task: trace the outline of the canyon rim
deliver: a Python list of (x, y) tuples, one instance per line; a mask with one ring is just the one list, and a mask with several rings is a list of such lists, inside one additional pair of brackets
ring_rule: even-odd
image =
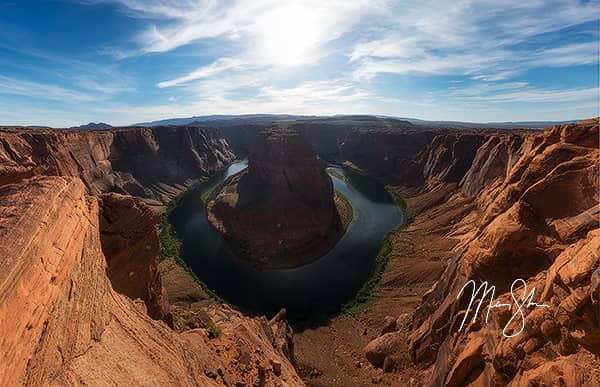
[[(361, 300), (355, 310), (331, 316), (327, 324), (308, 327), (298, 326), (294, 335), (283, 311), (270, 319), (248, 316), (225, 303), (207, 289), (174, 256), (158, 261), (161, 245), (156, 229), (166, 205), (204, 176), (212, 175), (236, 158), (230, 143), (239, 149), (252, 149), (252, 138), (263, 133), (264, 125), (246, 125), (248, 143), (240, 142), (233, 126), (221, 131), (197, 126), (134, 128), (87, 131), (4, 128), (0, 131), (2, 170), (2, 320), (2, 380), (7, 384), (97, 383), (138, 384), (323, 384), (372, 382), (462, 385), (466, 384), (550, 383), (558, 378), (568, 384), (594, 385), (597, 381), (598, 293), (598, 120), (552, 127), (544, 130), (450, 129), (424, 127), (394, 120), (347, 120), (298, 122), (296, 130), (325, 157), (333, 155), (339, 164), (384, 181), (413, 221), (388, 233), (388, 256), (368, 300)], [(510, 301), (510, 284), (518, 274), (538, 290), (536, 298), (550, 306), (544, 310), (524, 309), (524, 331), (511, 339), (501, 333), (511, 314), (496, 308), (486, 323), (468, 320), (463, 329), (458, 329), (468, 304), (456, 294), (468, 279), (491, 281), (496, 287), (496, 298)], [(331, 342), (347, 350), (341, 355), (328, 348)]]

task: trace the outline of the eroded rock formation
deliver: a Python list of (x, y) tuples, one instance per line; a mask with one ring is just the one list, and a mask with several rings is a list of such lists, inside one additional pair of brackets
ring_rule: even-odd
[(130, 196), (125, 196), (113, 193), (108, 193), (100, 197), (101, 210), (100, 217), (100, 234), (103, 252), (107, 262), (107, 273), (113, 288), (118, 292), (127, 296), (132, 299), (142, 299), (145, 303), (149, 316), (155, 319), (162, 319), (170, 323), (172, 319), (166, 294), (159, 271), (157, 258), (160, 252), (160, 245), (156, 231), (156, 226), (158, 222), (158, 215), (138, 199)]
[[(457, 214), (443, 236), (458, 241), (444, 272), (415, 313), (409, 349), (415, 363), (421, 370), (422, 382), (433, 385), (503, 385), (550, 384), (558, 380), (565, 385), (599, 385), (600, 376), (595, 370), (598, 366), (597, 356), (600, 352), (600, 325), (596, 278), (600, 260), (600, 238), (598, 120), (554, 127), (540, 132), (514, 132), (506, 131), (439, 134), (412, 159), (418, 173), (406, 179), (402, 170), (390, 170), (389, 180), (404, 182), (402, 190), (417, 215), (427, 209), (449, 211), (457, 204), (470, 209)], [(529, 292), (535, 286), (535, 302), (549, 304), (550, 308), (524, 308), (525, 330), (513, 338), (501, 334), (513, 313), (504, 308), (492, 308), (487, 325), (485, 319), (487, 304), (485, 300), (478, 320), (472, 323), (472, 310), (463, 329), (458, 331), (465, 315), (469, 297), (457, 297), (467, 280), (486, 281), (496, 286), (496, 300), (501, 303), (511, 303), (510, 286), (517, 277), (526, 280)], [(520, 319), (504, 332), (510, 334), (518, 331)], [(404, 155), (393, 155), (398, 160)]]
[(272, 266), (294, 266), (308, 262), (325, 254), (341, 236), (343, 230), (335, 204), (332, 181), (325, 171), (325, 165), (316, 155), (297, 131), (279, 129), (262, 131), (258, 136), (251, 154), (247, 171), (240, 174), (227, 183), (213, 200), (208, 203), (208, 219), (212, 226), (230, 240), (243, 257)]
[(148, 204), (161, 205), (182, 191), (196, 179), (205, 177), (222, 168), (235, 157), (225, 142), (213, 129), (194, 127), (155, 127), (151, 128), (131, 128), (95, 131), (59, 130), (26, 130), (6, 128), (0, 129), (0, 184), (15, 182), (23, 178), (36, 175), (75, 176), (81, 179), (90, 194), (113, 192), (143, 197)]
[[(416, 224), (405, 232), (416, 245), (401, 240), (402, 230), (394, 234), (391, 246), (409, 249), (407, 254), (423, 257), (406, 267), (402, 260), (391, 260), (383, 276), (385, 289), (407, 283), (406, 299), (414, 297), (423, 279), (440, 278), (407, 316), (392, 297), (366, 311), (364, 319), (370, 325), (371, 314), (384, 312), (370, 345), (366, 335), (356, 353), (387, 372), (371, 380), (374, 370), (354, 360), (342, 371), (365, 372), (368, 383), (386, 380), (392, 384), (461, 385), (600, 385), (600, 264), (598, 120), (534, 131), (432, 129), (411, 127), (349, 130), (334, 126), (325, 134), (312, 134), (309, 143), (325, 139), (319, 152), (345, 161), (347, 165), (379, 177), (406, 198)], [(213, 385), (230, 384), (303, 385), (294, 368), (294, 343), (282, 313), (269, 321), (265, 317), (251, 319), (214, 301), (203, 307), (201, 319), (191, 308), (175, 320), (176, 331), (163, 322), (180, 306), (169, 308), (163, 290), (164, 280), (157, 272), (157, 241), (152, 225), (157, 216), (144, 203), (161, 205), (195, 178), (208, 175), (234, 158), (226, 143), (211, 130), (194, 128), (131, 129), (92, 132), (2, 129), (0, 133), (0, 359), (0, 385), (22, 384)], [(551, 307), (525, 309), (525, 330), (513, 339), (501, 335), (511, 313), (495, 308), (486, 324), (482, 315), (459, 331), (467, 300), (456, 295), (467, 280), (486, 280), (495, 285), (498, 302), (510, 302), (510, 285), (515, 278), (524, 278), (529, 288), (536, 287), (535, 300)], [(311, 197), (305, 182), (319, 185), (320, 177), (313, 169), (272, 169), (263, 157), (282, 158), (281, 152), (267, 153), (267, 142), (246, 175), (253, 171), (261, 185), (286, 183), (285, 198)], [(335, 362), (342, 362), (349, 341), (342, 341), (342, 351), (334, 352)], [(324, 353), (339, 344), (332, 340), (320, 345)], [(302, 131), (318, 130), (319, 123), (306, 123)], [(274, 223), (279, 215), (266, 215), (261, 219)], [(319, 163), (313, 158), (299, 157), (309, 164)], [(410, 368), (410, 380), (399, 376)], [(345, 379), (350, 385), (360, 379)]]
[[(159, 247), (156, 232), (157, 215), (140, 199), (104, 191), (118, 188), (113, 178), (126, 177), (127, 181), (136, 181), (148, 197), (160, 198), (160, 179), (151, 176), (154, 170), (175, 191), (186, 185), (185, 181), (209, 174), (232, 157), (227, 145), (211, 131), (168, 127), (165, 132), (135, 129), (112, 132), (27, 131), (13, 130), (1, 132), (0, 236), (0, 385), (139, 385), (158, 386), (175, 385), (196, 386), (249, 384), (256, 385), (303, 385), (290, 360), (290, 329), (285, 321), (246, 317), (224, 305), (213, 302), (203, 310), (208, 320), (193, 329), (174, 331), (162, 319), (170, 323), (169, 309), (158, 268)], [(127, 141), (133, 153), (125, 155), (117, 152), (119, 141)], [(161, 176), (164, 166), (156, 165), (171, 160), (174, 171)], [(183, 141), (165, 145), (165, 136)], [(177, 145), (190, 144), (188, 150)]]

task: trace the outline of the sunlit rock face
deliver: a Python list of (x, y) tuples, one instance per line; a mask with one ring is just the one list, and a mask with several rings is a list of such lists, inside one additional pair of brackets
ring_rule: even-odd
[(208, 206), (208, 221), (230, 241), (241, 257), (273, 266), (296, 266), (315, 259), (327, 252), (343, 232), (335, 205), (332, 181), (325, 171), (326, 164), (320, 160), (298, 132), (284, 129), (269, 129), (259, 133), (249, 159), (248, 170), (230, 179)]

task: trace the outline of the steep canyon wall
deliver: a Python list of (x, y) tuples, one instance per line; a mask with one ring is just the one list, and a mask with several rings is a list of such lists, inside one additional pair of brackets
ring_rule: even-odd
[(177, 332), (172, 329), (171, 313), (158, 267), (159, 242), (156, 233), (157, 213), (144, 203), (161, 205), (196, 179), (204, 177), (221, 168), (234, 157), (226, 142), (213, 129), (181, 128), (137, 128), (97, 132), (6, 129), (0, 131), (0, 355), (0, 385), (178, 385), (201, 386), (243, 383), (260, 384), (303, 385), (291, 362), (293, 355), (289, 327), (284, 319), (248, 318), (224, 305), (213, 303), (204, 310), (212, 325)]
[[(237, 138), (233, 129), (222, 129), (226, 141), (211, 129), (191, 127), (131, 128), (103, 132), (0, 129), (0, 333), (0, 360), (10, 366), (0, 368), (0, 380), (6, 384), (95, 384), (107, 380), (117, 384), (206, 385), (244, 381), (302, 385), (290, 360), (289, 331), (281, 320), (251, 319), (222, 305), (213, 305), (207, 313), (224, 330), (219, 340), (209, 339), (209, 329), (197, 328), (179, 334), (169, 327), (171, 313), (157, 269), (156, 213), (147, 204), (159, 207), (198, 178), (209, 175), (235, 158), (228, 141), (240, 155), (252, 145), (259, 127), (249, 127)], [(410, 352), (425, 385), (548, 384), (560, 378), (567, 385), (600, 385), (598, 357), (600, 350), (600, 241), (598, 120), (589, 121), (536, 131), (435, 129), (407, 124), (307, 122), (294, 125), (321, 156), (377, 177), (404, 195), (415, 217), (432, 208), (465, 207), (444, 227), (443, 237), (457, 241), (441, 277), (424, 297), (410, 324)], [(486, 324), (481, 319), (458, 330), (466, 311), (466, 300), (456, 296), (469, 279), (495, 284), (499, 302), (510, 302), (510, 285), (518, 277), (536, 290), (535, 299), (551, 307), (526, 310), (526, 328), (517, 338), (507, 338), (501, 333), (511, 314), (495, 308)]]
[[(470, 131), (438, 133), (423, 146), (419, 138), (429, 134), (419, 133), (410, 151), (388, 145), (396, 140), (410, 143), (412, 137), (382, 132), (370, 137), (347, 140), (342, 149), (349, 164), (379, 176), (402, 192), (412, 205), (410, 209), (417, 216), (427, 208), (437, 207), (442, 211), (457, 203), (470, 208), (451, 221), (444, 237), (454, 239), (458, 242), (443, 274), (426, 295), (413, 317), (410, 351), (425, 383), (434, 385), (545, 384), (561, 379), (567, 385), (597, 385), (600, 378), (595, 369), (600, 348), (600, 306), (597, 295), (600, 257), (599, 160), (598, 121), (590, 120), (581, 123), (559, 126), (540, 131)], [(525, 309), (525, 330), (513, 339), (501, 333), (512, 315), (507, 309), (495, 308), (491, 311), (489, 321), (485, 324), (485, 301), (478, 320), (472, 321), (472, 313), (463, 329), (459, 330), (467, 309), (469, 297), (457, 297), (467, 280), (484, 281), (495, 286), (497, 302), (510, 303), (512, 282), (518, 278), (526, 280), (529, 291), (535, 286), (535, 300), (550, 307)], [(382, 153), (363, 151), (358, 157), (348, 149), (363, 149), (363, 143), (381, 142)], [(518, 331), (519, 324), (513, 324), (506, 332)]]
[(150, 128), (131, 128), (95, 131), (55, 130), (23, 130), (6, 128), (0, 129), (0, 182), (4, 184), (35, 175), (72, 176), (79, 177), (89, 193), (94, 195), (106, 192), (113, 192), (141, 197), (157, 204), (166, 202), (196, 179), (208, 176), (215, 171), (223, 167), (235, 157), (226, 142), (214, 129), (194, 127), (154, 127)]

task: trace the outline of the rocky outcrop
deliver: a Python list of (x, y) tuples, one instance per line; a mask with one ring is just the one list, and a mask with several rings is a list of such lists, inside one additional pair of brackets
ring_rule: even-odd
[(131, 128), (97, 131), (57, 130), (23, 130), (6, 128), (0, 129), (0, 184), (13, 182), (35, 175), (72, 176), (79, 177), (90, 194), (113, 192), (141, 197), (151, 204), (160, 205), (165, 203), (196, 180), (209, 175), (225, 166), (234, 156), (227, 144), (213, 129), (194, 127), (154, 127), (150, 128)]
[[(385, 128), (360, 129), (351, 132), (341, 145), (339, 158), (348, 166), (384, 180), (385, 182), (406, 187), (416, 187), (429, 190), (443, 183), (457, 183), (467, 195), (474, 196), (476, 187), (486, 187), (490, 183), (506, 175), (508, 166), (512, 165), (526, 135), (531, 132), (522, 130), (474, 129), (454, 130), (412, 126), (408, 125), (393, 129)], [(513, 157), (509, 160), (503, 157)]]
[[(126, 218), (130, 215), (141, 222), (148, 213), (142, 204), (130, 198), (108, 195), (101, 199), (104, 207), (101, 211), (98, 199), (87, 195), (85, 187), (79, 179), (70, 177), (36, 177), (0, 187), (0, 338), (0, 380), (2, 385), (79, 385), (83, 384), (126, 385), (217, 385), (243, 383), (273, 385), (298, 385), (302, 384), (282, 350), (276, 345), (273, 331), (265, 319), (251, 319), (218, 304), (212, 307), (213, 321), (221, 333), (218, 338), (210, 339), (208, 329), (200, 328), (180, 333), (173, 331), (163, 322), (150, 319), (145, 303), (120, 294), (112, 289), (125, 286), (123, 293), (144, 292), (156, 285), (143, 261), (155, 268), (156, 259), (143, 256), (144, 247), (139, 250), (140, 265), (133, 268), (135, 280), (127, 285), (106, 275), (112, 271), (103, 252), (103, 246), (110, 251), (112, 264), (128, 265), (122, 252), (125, 243), (132, 243), (138, 248), (154, 239), (126, 233)], [(115, 237), (101, 242), (101, 222), (106, 239), (107, 233), (115, 232)]]
[(137, 198), (110, 193), (100, 196), (100, 233), (102, 249), (107, 261), (107, 274), (114, 290), (135, 300), (139, 298), (144, 301), (150, 317), (168, 322), (172, 320), (166, 294), (158, 267), (158, 256), (160, 252), (160, 245), (156, 231), (156, 225), (158, 221), (158, 215)]
[[(434, 205), (442, 209), (456, 202), (472, 203), (475, 209), (453, 220), (446, 235), (459, 240), (445, 271), (415, 313), (410, 345), (413, 360), (421, 370), (424, 383), (433, 385), (504, 384), (548, 383), (561, 378), (568, 385), (598, 385), (600, 376), (590, 371), (598, 363), (592, 358), (600, 352), (600, 322), (598, 314), (596, 271), (600, 262), (600, 211), (598, 207), (599, 160), (597, 120), (580, 123), (555, 127), (541, 132), (517, 132), (493, 131), (488, 133), (444, 134), (437, 137), (414, 158), (419, 170), (418, 179), (397, 179), (414, 188), (404, 191), (418, 202), (422, 198), (429, 199), (434, 192), (446, 192)], [(459, 291), (468, 280), (487, 281), (496, 287), (496, 300), (501, 303), (511, 303), (511, 285), (517, 277), (525, 280), (530, 291), (535, 286), (535, 302), (548, 304), (550, 308), (524, 308), (525, 330), (514, 338), (505, 337), (519, 328), (517, 323), (502, 333), (512, 314), (504, 308), (492, 308), (488, 323), (485, 322), (486, 302), (476, 322), (471, 321), (473, 311), (463, 329), (459, 330), (467, 309), (468, 297), (459, 297)]]
[[(194, 386), (250, 384), (255, 385), (303, 385), (292, 364), (291, 327), (282, 319), (270, 323), (264, 318), (250, 318), (213, 301), (201, 311), (208, 319), (192, 329), (171, 330), (173, 322), (158, 263), (157, 212), (145, 204), (149, 198), (164, 200), (184, 188), (189, 181), (209, 175), (233, 157), (225, 142), (212, 130), (193, 128), (134, 129), (109, 131), (79, 132), (5, 129), (0, 134), (0, 364), (0, 385), (184, 385)], [(141, 198), (106, 191), (137, 193)]]
[(486, 138), (486, 134), (466, 133), (452, 133), (436, 136), (425, 148), (421, 153), (419, 169), (430, 188), (440, 183), (458, 183), (470, 168), (476, 155), (477, 151)]
[(351, 132), (340, 147), (340, 158), (349, 166), (364, 172), (369, 175), (379, 177), (396, 177), (397, 181), (406, 184), (422, 184), (422, 166), (417, 163), (417, 158), (423, 150), (441, 131), (404, 128), (394, 130), (388, 129), (375, 128), (373, 129), (361, 129)]
[[(357, 131), (366, 132), (377, 132), (386, 127), (390, 132), (401, 133), (418, 130), (423, 131), (425, 127), (417, 127), (406, 121), (370, 116), (343, 116), (337, 117), (306, 119), (286, 122), (282, 125), (288, 126), (302, 135), (305, 140), (322, 159), (329, 161), (341, 161), (340, 153), (348, 137)], [(263, 130), (273, 127), (273, 122), (268, 123), (248, 122), (241, 125), (238, 121), (234, 123), (223, 121), (215, 121), (210, 124), (215, 125), (237, 155), (245, 157), (250, 154), (254, 146), (258, 134)]]
[(344, 233), (335, 204), (332, 181), (325, 171), (325, 165), (314, 153), (309, 146), (297, 132), (288, 130), (270, 130), (261, 132), (250, 156), (248, 170), (232, 179), (207, 206), (209, 223), (235, 245), (240, 256), (271, 266), (296, 266), (310, 261), (323, 255)]

